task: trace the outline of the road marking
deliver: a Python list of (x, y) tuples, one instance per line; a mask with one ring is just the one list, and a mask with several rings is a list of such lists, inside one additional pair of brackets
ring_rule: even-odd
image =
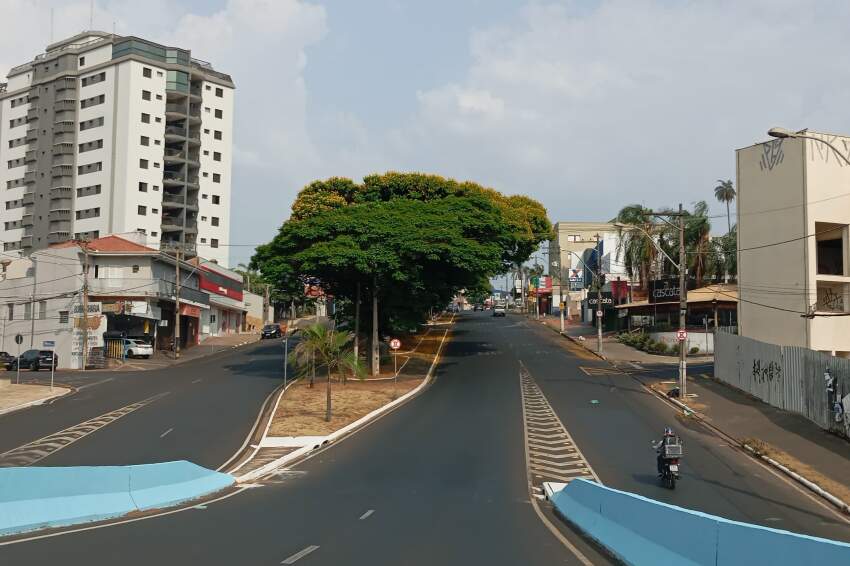
[(373, 514), (375, 510), (371, 509), (367, 511), (363, 514), (363, 515), (359, 517), (359, 520), (363, 520), (367, 518)]
[(282, 561), (281, 564), (286, 564), (288, 565), (293, 564), (302, 558), (310, 554), (321, 547), (317, 545), (311, 545)]
[(123, 407), (31, 442), (0, 454), (0, 467), (16, 467), (32, 465), (88, 435), (145, 406), (170, 393), (165, 392)]
[(199, 378), (193, 381), (192, 382), (193, 384), (201, 382), (202, 380), (203, 379)]
[(597, 367), (579, 366), (579, 368), (586, 374), (590, 376), (620, 375), (625, 375), (625, 372), (622, 371), (613, 367)]
[(92, 383), (91, 383), (77, 387), (76, 388), (77, 391), (85, 390), (85, 389), (101, 384), (111, 381), (115, 378), (111, 377)]
[(169, 434), (169, 433), (173, 431), (173, 428), (169, 428), (169, 429), (165, 431), (165, 432), (160, 435), (160, 438), (162, 438)]

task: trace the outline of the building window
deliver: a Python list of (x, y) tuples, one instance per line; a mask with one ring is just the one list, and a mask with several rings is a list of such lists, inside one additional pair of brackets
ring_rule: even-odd
[[(132, 273), (138, 273), (140, 268), (139, 265), (133, 265), (132, 268)], [(144, 229), (140, 229), (141, 233), (145, 233)]]
[(154, 162), (154, 168), (160, 168), (160, 163), (156, 162)]
[(139, 182), (138, 186), (138, 190), (141, 192), (147, 192), (148, 190), (148, 183), (144, 182)]
[(210, 113), (211, 110), (210, 107), (204, 107), (205, 114), (206, 113)]
[(159, 210), (156, 208), (152, 208), (151, 211), (151, 213), (155, 215), (159, 213)]
[(14, 320), (14, 306), (16, 306), (12, 303), (7, 304), (8, 310), (8, 320), (10, 321)]
[(212, 204), (216, 205), (220, 204), (220, 196), (218, 195), (212, 195), (212, 199), (211, 200)]
[(211, 225), (214, 226), (219, 226), (219, 217), (211, 217)]
[(143, 77), (147, 78), (151, 78), (152, 76), (152, 69), (150, 68), (144, 67), (143, 70)]
[(215, 112), (215, 118), (217, 118), (219, 119), (223, 118), (223, 111), (220, 109), (216, 109)]
[(206, 221), (207, 219), (207, 217), (205, 216), (201, 216), (201, 221)]
[(210, 133), (210, 129), (204, 129), (204, 134), (208, 134)]
[(146, 101), (150, 101), (151, 99), (151, 92), (146, 90), (143, 90), (142, 93), (142, 99)]
[(80, 57), (79, 60), (79, 65), (80, 67), (85, 66), (85, 57)]
[(151, 237), (156, 237), (158, 236), (158, 232), (154, 231), (151, 232)]
[(43, 300), (39, 300), (39, 314), (38, 318), (41, 320), (45, 320), (47, 317), (47, 301)]
[(161, 94), (156, 94), (155, 97), (156, 95), (156, 100), (162, 100), (163, 98)]
[(161, 123), (162, 119), (162, 118), (158, 116), (154, 118), (156, 123)]
[(150, 123), (150, 114), (146, 113), (142, 113), (141, 115), (141, 119), (142, 123)]
[(150, 144), (150, 138), (147, 136), (141, 136), (140, 141), (141, 145), (144, 146), (149, 146)]
[(219, 97), (223, 97), (223, 89), (221, 88), (216, 88), (215, 93), (216, 96)]
[(68, 324), (69, 322), (69, 311), (59, 311), (59, 324)]
[(200, 238), (200, 242), (202, 243), (206, 243), (206, 238)]
[(214, 173), (213, 176), (213, 182), (216, 183), (220, 183), (221, 181), (221, 175), (217, 173)]
[(202, 194), (202, 199), (204, 199), (204, 200), (208, 199), (208, 194)]
[(214, 314), (210, 314), (210, 321), (211, 323), (215, 323), (216, 321), (216, 315)]
[(211, 86), (209, 85), (205, 85), (205, 89), (208, 91), (212, 90), (211, 89)]
[(203, 155), (208, 156), (209, 154), (209, 150), (204, 150), (203, 153)]
[(844, 239), (847, 229), (847, 225), (822, 222), (815, 222), (816, 245), (817, 259), (817, 273), (820, 275), (834, 275), (841, 276), (845, 275), (844, 270)]
[(101, 104), (105, 102), (105, 95), (102, 94), (97, 96), (86, 99), (80, 101), (81, 108), (84, 109), (93, 106)]
[(138, 215), (145, 215), (147, 214), (147, 210), (146, 206), (140, 205), (138, 205), (138, 207), (137, 211)]
[(31, 320), (33, 317), (32, 309), (33, 307), (33, 302), (29, 302), (24, 304), (24, 320)]
[(203, 172), (202, 175), (204, 178), (208, 177), (208, 172)]
[(99, 267), (96, 263), (94, 266), (94, 277), (95, 279), (99, 278)]
[(162, 71), (157, 71), (157, 77), (163, 77), (164, 75)]
[(215, 131), (214, 132), (214, 139), (217, 140), (222, 140), (222, 132), (217, 130)]
[(143, 169), (148, 169), (149, 167), (149, 161), (145, 159), (140, 159), (139, 166)]
[(210, 246), (213, 248), (218, 248), (219, 246), (219, 240), (215, 238), (211, 238), (210, 241)]
[(221, 161), (222, 156), (220, 152), (215, 152), (214, 151), (213, 156), (214, 161)]
[(161, 145), (161, 140), (157, 139), (158, 140), (154, 140), (154, 145), (158, 146)]
[[(137, 232), (142, 233), (140, 234), (146, 235), (147, 233), (146, 229), (142, 228), (137, 228)], [(132, 267), (136, 267), (138, 266), (134, 266)], [(135, 270), (134, 273), (136, 272)]]
[(153, 191), (155, 192), (159, 191), (159, 186), (155, 185), (152, 188)]

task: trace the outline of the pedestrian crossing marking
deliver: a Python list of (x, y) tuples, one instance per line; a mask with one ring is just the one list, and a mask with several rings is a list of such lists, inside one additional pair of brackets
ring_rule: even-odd
[(623, 371), (613, 367), (598, 367), (578, 366), (586, 375), (592, 376), (617, 375), (626, 375)]

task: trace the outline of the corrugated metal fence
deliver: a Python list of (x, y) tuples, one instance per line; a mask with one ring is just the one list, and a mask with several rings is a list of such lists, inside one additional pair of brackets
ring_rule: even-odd
[(835, 381), (835, 399), (840, 400), (850, 394), (850, 360), (832, 356), (804, 348), (779, 346), (719, 331), (715, 338), (715, 377), (748, 393), (775, 407), (801, 414), (825, 429), (850, 437), (850, 415), (845, 414), (842, 421), (836, 422), (834, 411), (828, 400), (825, 376), (827, 367)]

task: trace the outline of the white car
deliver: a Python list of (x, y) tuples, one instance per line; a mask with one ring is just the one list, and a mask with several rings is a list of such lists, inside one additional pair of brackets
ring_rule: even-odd
[(153, 347), (149, 344), (137, 339), (124, 339), (124, 351), (125, 357), (130, 358), (137, 357), (150, 358), (153, 354)]

